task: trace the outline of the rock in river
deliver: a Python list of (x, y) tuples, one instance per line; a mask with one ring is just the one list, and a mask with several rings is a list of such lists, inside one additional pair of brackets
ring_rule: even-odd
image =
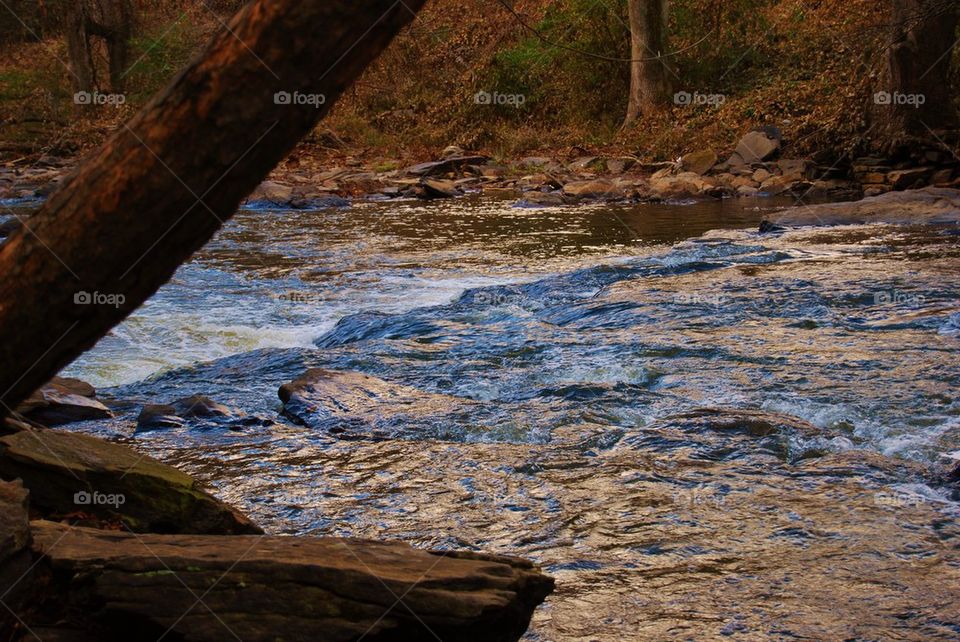
[(35, 392), (17, 407), (17, 412), (35, 421), (50, 426), (94, 419), (102, 419), (112, 417), (111, 411), (97, 399), (95, 389), (89, 384), (77, 379), (56, 377)]
[(188, 420), (195, 419), (216, 423), (237, 418), (239, 413), (202, 395), (195, 395), (187, 398), (180, 399), (169, 404), (152, 404), (144, 406), (138, 418), (137, 431), (140, 432), (171, 427), (178, 427), (184, 425)]

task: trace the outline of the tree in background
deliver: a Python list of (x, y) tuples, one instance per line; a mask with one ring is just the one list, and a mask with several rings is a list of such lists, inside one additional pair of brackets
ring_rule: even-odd
[(628, 12), (631, 35), (631, 60), (629, 98), (624, 127), (629, 126), (641, 116), (663, 109), (671, 94), (670, 70), (666, 61), (663, 57), (667, 52), (669, 8), (669, 0), (628, 0)]
[(873, 102), (873, 122), (879, 137), (894, 147), (915, 136), (929, 137), (931, 130), (945, 129), (956, 125), (956, 112), (950, 82), (950, 73), (957, 28), (957, 2), (950, 0), (889, 0), (891, 13), (891, 29), (879, 86)]
[(65, 0), (64, 5), (64, 29), (67, 42), (68, 56), (77, 91), (92, 91), (98, 87), (93, 37), (101, 38), (106, 49), (108, 72), (111, 91), (122, 92), (124, 78), (128, 70), (130, 46), (130, 39), (133, 33), (134, 11), (131, 0)]

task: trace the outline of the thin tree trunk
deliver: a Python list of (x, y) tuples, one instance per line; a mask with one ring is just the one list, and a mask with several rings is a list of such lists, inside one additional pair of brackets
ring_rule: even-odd
[(954, 2), (945, 3), (940, 0), (891, 0), (892, 12), (892, 27), (886, 63), (877, 92), (874, 96), (873, 118), (878, 138), (894, 145), (911, 136), (929, 136), (928, 129), (935, 130), (955, 125), (955, 111), (949, 78), (957, 27), (957, 9)]
[(667, 102), (671, 92), (670, 71), (666, 60), (658, 57), (667, 53), (668, 39), (668, 0), (628, 0), (628, 8), (631, 33), (631, 57), (630, 84), (627, 114), (624, 123), (625, 127), (631, 124), (641, 116), (650, 114), (662, 109)]
[[(403, 26), (410, 22), (425, 0), (257, 0), (245, 8), (171, 84), (72, 174), (26, 226), (0, 247), (0, 370), (0, 411), (7, 412), (131, 313), (171, 277), (179, 265), (202, 247), (234, 212), (241, 201), (317, 122)], [(323, 95), (325, 101), (287, 101), (276, 92)]]

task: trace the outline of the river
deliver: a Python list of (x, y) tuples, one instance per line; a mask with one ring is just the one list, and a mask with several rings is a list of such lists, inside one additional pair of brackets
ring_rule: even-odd
[[(705, 203), (524, 209), (504, 200), (474, 197), (445, 202), (370, 202), (324, 212), (244, 209), (141, 309), (63, 373), (90, 381), (119, 410), (116, 420), (75, 427), (126, 442), (194, 475), (271, 532), (402, 539), (417, 546), (481, 550), (532, 558), (557, 578), (558, 590), (538, 612), (526, 640), (960, 639), (960, 561), (956, 497), (933, 476), (960, 455), (960, 238), (956, 227), (858, 226), (798, 229), (775, 235), (758, 235), (757, 224), (791, 200), (752, 199)], [(280, 416), (277, 388), (312, 367), (365, 373), (450, 402), (406, 412), (359, 399), (348, 440)], [(254, 418), (240, 430), (200, 425), (134, 434), (140, 406), (194, 395), (205, 394)], [(692, 410), (706, 407), (759, 410), (799, 417), (815, 428), (706, 422)]]

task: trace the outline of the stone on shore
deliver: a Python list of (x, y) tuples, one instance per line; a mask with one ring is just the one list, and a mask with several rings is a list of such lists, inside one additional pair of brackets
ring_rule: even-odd
[(106, 520), (123, 521), (130, 530), (143, 532), (235, 534), (260, 533), (260, 529), (238, 512), (202, 490), (190, 476), (120, 444), (104, 441), (88, 435), (50, 430), (24, 430), (0, 438), (0, 477), (6, 480), (21, 479), (31, 494), (31, 505), (45, 515), (65, 515), (77, 512), (89, 513)]
[(578, 200), (622, 200), (627, 197), (624, 191), (616, 182), (605, 179), (595, 179), (593, 180), (571, 182), (563, 186), (563, 194), (568, 197)]
[(483, 165), (489, 158), (481, 155), (459, 155), (449, 157), (442, 160), (422, 163), (409, 167), (404, 172), (409, 175), (423, 177), (438, 176), (455, 171), (459, 171), (468, 166), (473, 165)]
[(451, 180), (423, 178), (417, 187), (417, 196), (421, 198), (428, 199), (454, 198), (463, 195), (463, 191), (459, 188), (455, 182)]
[(35, 392), (17, 407), (17, 412), (34, 421), (50, 426), (60, 425), (80, 421), (109, 418), (113, 416), (111, 411), (96, 398), (96, 392), (92, 385), (77, 379), (54, 377), (51, 381)]
[(658, 172), (650, 179), (650, 187), (655, 195), (660, 198), (671, 199), (693, 197), (704, 193), (716, 186), (714, 182), (692, 172), (683, 172), (674, 176), (666, 172), (662, 174)]
[(705, 175), (717, 164), (718, 158), (716, 153), (712, 150), (708, 149), (704, 149), (683, 156), (681, 160), (681, 167), (683, 171), (692, 172), (699, 175)]
[(100, 629), (106, 637), (153, 631), (186, 642), (217, 642), (231, 638), (234, 631), (246, 642), (273, 642), (277, 640), (346, 641), (365, 637), (371, 640), (460, 640), (468, 642), (517, 640), (526, 631), (533, 611), (553, 589), (554, 581), (524, 560), (472, 553), (418, 550), (398, 542), (320, 538), (141, 535), (68, 527), (50, 522), (32, 522), (33, 549), (54, 576), (64, 578), (64, 583), (46, 595), (48, 608), (80, 617), (88, 627)]
[(557, 207), (566, 205), (566, 201), (562, 192), (556, 191), (552, 192), (532, 191), (525, 192), (522, 199), (515, 204), (519, 207), (538, 208)]
[(742, 138), (729, 162), (731, 165), (750, 164), (763, 162), (775, 157), (781, 147), (781, 141), (779, 133), (775, 128), (765, 128), (749, 132)]

